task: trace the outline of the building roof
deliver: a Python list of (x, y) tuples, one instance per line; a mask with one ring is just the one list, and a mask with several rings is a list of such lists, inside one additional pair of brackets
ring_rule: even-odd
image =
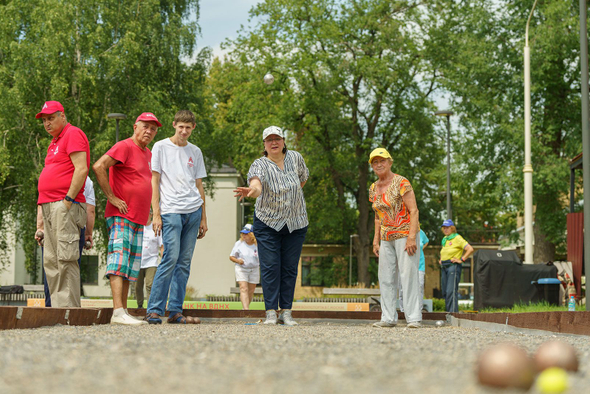
[(213, 174), (236, 174), (237, 170), (232, 166), (227, 164), (223, 164), (220, 166), (212, 167), (209, 172)]
[(583, 168), (583, 163), (582, 161), (583, 157), (583, 153), (579, 153), (578, 155), (573, 158), (570, 162), (569, 167), (570, 165), (570, 170), (581, 169)]

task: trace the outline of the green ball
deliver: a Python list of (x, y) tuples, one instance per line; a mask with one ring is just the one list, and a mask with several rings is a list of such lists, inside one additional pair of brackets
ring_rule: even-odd
[(568, 387), (568, 376), (566, 371), (560, 368), (552, 367), (553, 368), (548, 368), (541, 372), (537, 379), (537, 387), (540, 392), (545, 394), (560, 393), (564, 392)]

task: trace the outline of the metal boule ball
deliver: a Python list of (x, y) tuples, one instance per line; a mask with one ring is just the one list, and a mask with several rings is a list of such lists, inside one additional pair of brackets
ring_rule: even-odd
[(579, 367), (579, 360), (575, 348), (571, 345), (565, 342), (557, 340), (551, 340), (540, 345), (533, 358), (538, 372), (554, 367), (560, 368), (568, 371), (577, 372)]
[(267, 73), (264, 77), (264, 82), (268, 85), (272, 84), (274, 81), (274, 77), (271, 73)]
[(40, 239), (43, 239), (44, 237), (44, 232), (40, 230), (36, 232), (36, 237)]
[(439, 320), (435, 322), (435, 326), (438, 328), (443, 327), (445, 324), (445, 322), (441, 320)]
[(510, 343), (504, 343), (496, 345), (485, 350), (479, 355), (477, 366), (477, 374), (479, 383), (483, 385), (502, 388), (519, 388), (527, 391), (532, 385), (535, 377), (535, 370), (534, 363), (525, 350)]
[(91, 249), (92, 245), (92, 242), (88, 240), (88, 241), (85, 242), (85, 249)]

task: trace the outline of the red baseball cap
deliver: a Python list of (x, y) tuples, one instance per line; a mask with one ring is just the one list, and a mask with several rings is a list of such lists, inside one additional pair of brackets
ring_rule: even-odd
[(47, 114), (52, 114), (59, 111), (60, 112), (64, 112), (64, 109), (61, 103), (57, 101), (47, 101), (42, 108), (41, 112), (37, 113), (36, 115), (36, 119), (38, 119), (42, 117), (42, 115)]
[(158, 127), (162, 127), (162, 125), (158, 120), (154, 114), (149, 112), (145, 112), (140, 115), (137, 118), (135, 123), (137, 123), (139, 121), (151, 121), (156, 123)]

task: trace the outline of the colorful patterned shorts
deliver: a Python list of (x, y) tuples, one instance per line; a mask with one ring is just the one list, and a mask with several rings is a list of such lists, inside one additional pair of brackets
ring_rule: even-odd
[(142, 251), (143, 226), (132, 222), (127, 219), (116, 216), (106, 218), (109, 235), (106, 275), (107, 279), (110, 275), (120, 276), (131, 281), (136, 281), (140, 270)]

